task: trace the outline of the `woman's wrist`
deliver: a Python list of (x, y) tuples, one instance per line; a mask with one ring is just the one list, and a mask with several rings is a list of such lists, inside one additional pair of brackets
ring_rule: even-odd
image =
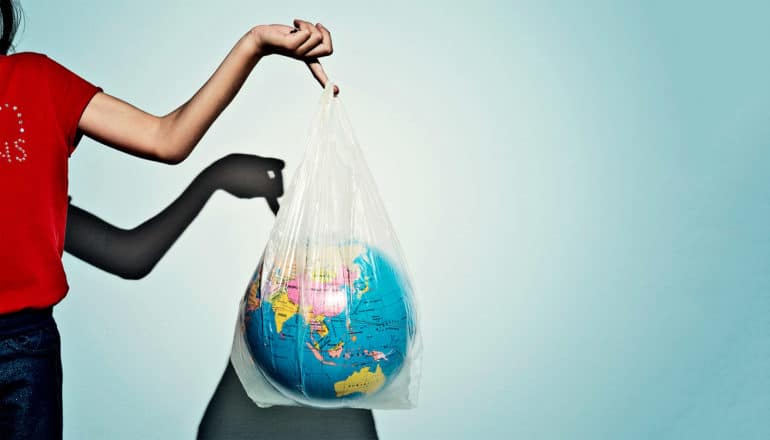
[(256, 26), (251, 29), (242, 37), (242, 41), (247, 50), (252, 56), (257, 58), (269, 55), (266, 49), (266, 46), (262, 38), (260, 26)]

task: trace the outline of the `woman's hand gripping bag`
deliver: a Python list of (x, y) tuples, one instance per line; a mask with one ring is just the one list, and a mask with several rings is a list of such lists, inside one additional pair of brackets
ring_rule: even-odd
[(418, 308), (402, 252), (339, 98), (333, 96), (330, 80), (324, 91), (303, 159), (288, 189), (262, 257), (248, 285), (240, 306), (230, 360), (249, 397), (259, 406), (292, 405), (332, 408), (400, 409), (416, 407), (420, 372), (421, 338), (418, 328)]

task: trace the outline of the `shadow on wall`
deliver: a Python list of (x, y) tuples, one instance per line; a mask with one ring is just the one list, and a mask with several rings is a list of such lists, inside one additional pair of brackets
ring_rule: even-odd
[[(239, 198), (265, 198), (274, 215), (279, 209), (277, 198), (283, 194), (282, 170), (285, 164), (282, 160), (243, 154), (231, 154), (216, 161), (201, 172), (175, 201), (161, 212), (135, 228), (127, 230), (115, 227), (87, 211), (69, 203), (65, 250), (72, 255), (92, 265), (126, 279), (140, 279), (148, 274), (198, 214), (215, 191), (221, 189)], [(372, 411), (357, 409), (322, 410), (303, 407), (285, 407), (259, 408), (246, 394), (228, 359), (227, 366), (198, 427), (198, 439), (293, 439), (306, 436), (310, 438), (336, 438), (377, 439)]]

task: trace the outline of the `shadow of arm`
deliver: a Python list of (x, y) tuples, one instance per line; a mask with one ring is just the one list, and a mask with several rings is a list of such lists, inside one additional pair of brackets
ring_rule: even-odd
[(213, 191), (200, 174), (187, 189), (173, 202), (161, 212), (149, 220), (133, 229), (121, 229), (74, 205), (69, 205), (65, 245), (65, 250), (74, 256), (92, 265), (126, 279), (140, 279), (147, 275), (155, 266), (198, 214), (210, 197)]
[(283, 192), (282, 175), (283, 161), (253, 155), (231, 154), (218, 160), (201, 172), (177, 199), (157, 215), (133, 229), (121, 229), (74, 205), (69, 205), (65, 244), (65, 251), (92, 265), (126, 279), (141, 279), (149, 273), (196, 217), (216, 190), (222, 189), (239, 198), (264, 197), (274, 214), (278, 209), (278, 198)]

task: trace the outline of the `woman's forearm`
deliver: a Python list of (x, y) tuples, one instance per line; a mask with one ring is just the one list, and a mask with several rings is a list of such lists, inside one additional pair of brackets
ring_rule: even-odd
[(164, 146), (165, 151), (158, 152), (172, 163), (178, 162), (187, 157), (214, 121), (235, 96), (261, 57), (258, 52), (254, 39), (247, 34), (239, 40), (206, 83), (195, 93), (193, 97), (169, 114), (161, 118), (158, 127), (156, 143)]

